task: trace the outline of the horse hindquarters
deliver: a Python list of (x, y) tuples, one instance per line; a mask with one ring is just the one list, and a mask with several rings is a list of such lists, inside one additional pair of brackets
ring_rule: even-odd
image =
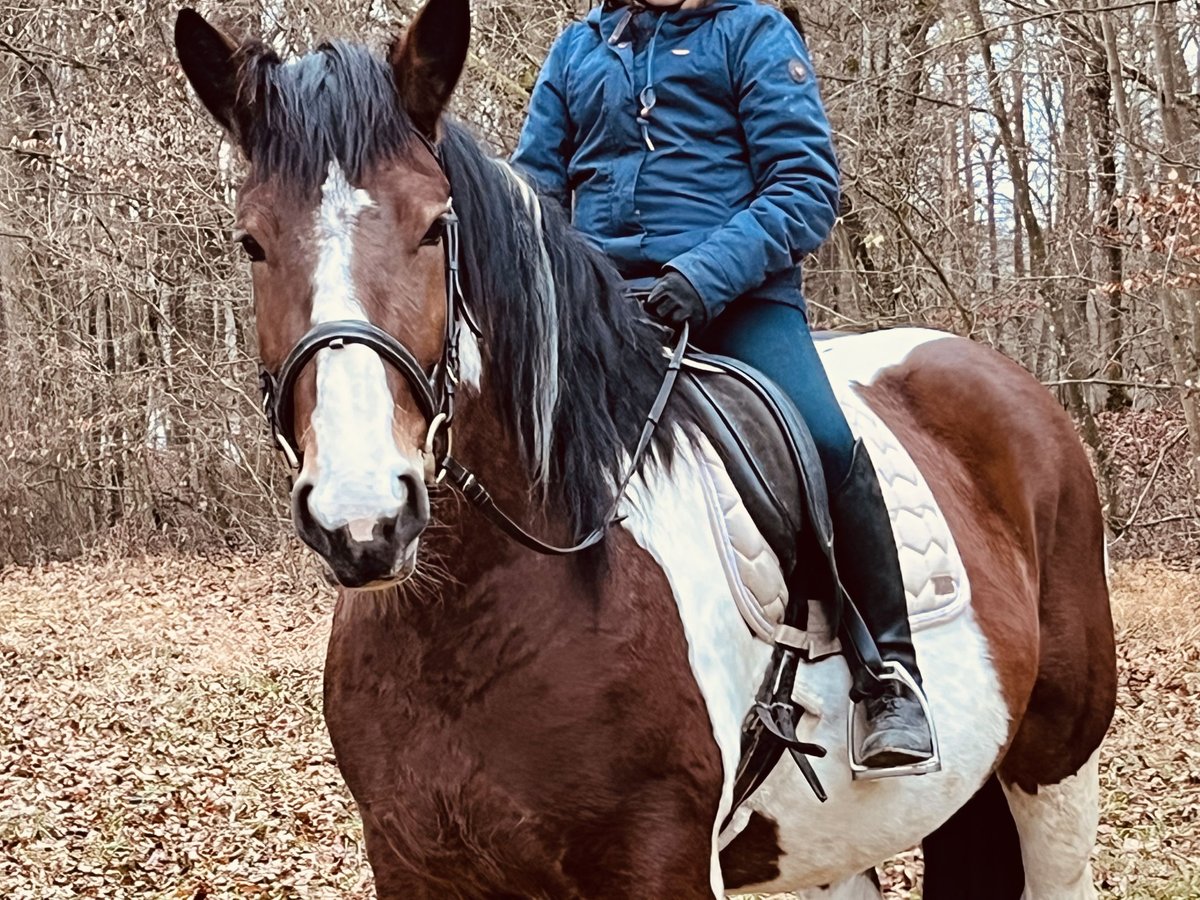
[(1020, 839), (1026, 877), (1025, 896), (1030, 899), (1081, 900), (1096, 897), (1090, 863), (1099, 817), (1098, 747), (1111, 722), (1116, 696), (1115, 644), (1109, 604), (1101, 511), (1091, 471), (1072, 429), (1064, 436), (1056, 501), (1038, 524), (1039, 555), (1042, 561), (1039, 606), (1040, 641), (1039, 675), (1016, 737), (999, 770)]
[[(990, 828), (1016, 826), (1024, 869), (1024, 895), (1028, 900), (1093, 897), (1088, 861), (1097, 823), (1097, 772), (1095, 755), (1115, 708), (1115, 649), (1105, 573), (1103, 520), (1091, 468), (1069, 416), (1028, 372), (994, 352), (964, 340), (929, 342), (867, 389), (870, 397), (890, 409), (889, 423), (910, 428), (914, 445), (936, 433), (930, 452), (947, 462), (939, 498), (957, 536), (975, 590), (973, 602), (987, 638), (1010, 715), (1010, 741), (997, 772), (1012, 815), (997, 807), (995, 789), (972, 801), (976, 818), (987, 824), (975, 834), (957, 833), (952, 854), (934, 852), (926, 873), (936, 888), (942, 876), (996, 849)], [(964, 897), (960, 886), (946, 889), (945, 897)]]
[(999, 772), (1021, 840), (1028, 899), (1082, 900), (1096, 896), (1089, 863), (1099, 819), (1098, 748), (1110, 724), (1116, 701), (1115, 641), (1109, 602), (1102, 511), (1090, 465), (1068, 417), (1055, 404), (1048, 425), (1057, 444), (1055, 479), (1039, 507), (1036, 529), (1040, 570), (1038, 678), (1018, 730)]

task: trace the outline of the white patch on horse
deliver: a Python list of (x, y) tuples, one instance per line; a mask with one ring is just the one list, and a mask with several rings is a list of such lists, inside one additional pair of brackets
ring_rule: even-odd
[(733, 784), (740, 753), (741, 726), (771, 654), (771, 647), (751, 636), (729, 592), (716, 538), (710, 529), (691, 527), (706, 520), (704, 483), (696, 453), (684, 435), (676, 433), (677, 450), (669, 472), (659, 465), (648, 466), (644, 476), (631, 482), (623, 512), (629, 515), (622, 524), (661, 566), (670, 583), (688, 644), (689, 662), (708, 711), (723, 766), (722, 794), (712, 830), (711, 881), (715, 897), (724, 895), (719, 859), (719, 829), (732, 805)]
[(837, 656), (803, 668), (798, 677), (805, 695), (816, 698), (823, 715), (804, 715), (798, 730), (800, 739), (824, 746), (829, 755), (812, 763), (830, 798), (826, 804), (817, 801), (796, 766), (786, 756), (746, 806), (779, 822), (781, 855), (779, 878), (767, 884), (747, 886), (747, 891), (768, 893), (835, 882), (919, 843), (972, 797), (995, 763), (1007, 737), (1009, 716), (990, 657), (990, 650), (970, 608), (959, 617), (913, 635), (940, 741), (944, 769), (939, 773), (874, 781), (852, 782), (847, 762), (846, 718), (851, 678), (843, 660)]
[[(866, 385), (874, 382), (883, 371), (903, 363), (910, 353), (927, 343), (952, 338), (952, 334), (924, 328), (897, 328), (861, 334), (838, 334), (819, 337), (815, 344), (833, 387), (855, 383)], [(846, 353), (837, 352), (847, 347), (847, 341), (853, 346), (853, 350)]]
[[(827, 748), (828, 756), (812, 762), (830, 798), (826, 804), (818, 802), (795, 765), (786, 754), (731, 827), (735, 834), (748, 818), (746, 811), (757, 811), (779, 824), (780, 876), (767, 884), (746, 886), (739, 890), (768, 893), (833, 885), (852, 893), (867, 886), (857, 876), (888, 857), (916, 845), (966, 803), (991, 772), (1008, 737), (1009, 715), (988, 645), (970, 604), (970, 582), (965, 578), (959, 588), (967, 600), (961, 614), (915, 633), (914, 639), (941, 744), (943, 771), (933, 774), (876, 781), (852, 781), (847, 761), (847, 717), (851, 676), (842, 657), (834, 657), (801, 668), (797, 691), (816, 712), (802, 717), (799, 737)], [(712, 883), (717, 894), (721, 888), (717, 831), (729, 809), (743, 717), (752, 702), (770, 659), (770, 646), (754, 638), (742, 622), (723, 571), (712, 530), (683, 525), (704, 520), (705, 502), (696, 454), (683, 442), (668, 474), (655, 467), (631, 489), (624, 525), (661, 565), (671, 585), (689, 647), (689, 663), (706, 704), (725, 769), (723, 791), (713, 831)], [(939, 332), (908, 330), (881, 337), (870, 335), (821, 341), (822, 358), (844, 394), (849, 383), (869, 383), (883, 370), (901, 362), (914, 348), (932, 340), (953, 339)]]
[[(394, 400), (388, 385), (383, 361), (369, 348), (349, 344), (341, 349), (323, 349), (315, 356), (317, 401), (310, 421), (316, 443), (316, 454), (308, 454), (297, 487), (312, 485), (308, 508), (323, 528), (331, 531), (352, 523), (351, 537), (355, 540), (370, 540), (374, 522), (398, 514), (407, 500), (400, 476), (411, 472), (413, 467), (397, 449), (393, 435)], [(354, 229), (360, 214), (375, 205), (368, 193), (350, 185), (339, 165), (331, 162), (316, 217), (315, 236), (318, 254), (313, 277), (312, 325), (341, 320), (368, 321), (357, 298), (352, 273)]]
[(546, 246), (543, 225), (541, 201), (535, 190), (505, 161), (496, 158), (495, 163), (506, 175), (517, 190), (531, 220), (531, 226), (539, 257), (537, 282), (533, 287), (532, 295), (538, 302), (532, 305), (531, 313), (538, 321), (532, 332), (543, 336), (539, 344), (541, 355), (538, 367), (540, 374), (533, 415), (534, 439), (535, 483), (543, 483), (548, 471), (553, 427), (553, 418), (558, 396), (558, 321), (557, 298), (549, 254)]
[(823, 887), (800, 891), (794, 894), (795, 900), (881, 900), (882, 894), (880, 889), (870, 875), (866, 873), (861, 873), (845, 881)]
[(459, 329), (458, 338), (459, 368), (459, 377), (461, 383), (478, 391), (482, 382), (482, 361), (479, 341), (469, 326), (462, 324)]
[(1032, 900), (1051, 898), (1058, 900), (1090, 900), (1096, 896), (1090, 863), (1090, 856), (1095, 843), (1099, 817), (1098, 750), (1079, 771), (1055, 785), (1041, 786), (1036, 794), (1029, 794), (1014, 786), (1003, 787), (1019, 834), (1026, 883), (1023, 897)]

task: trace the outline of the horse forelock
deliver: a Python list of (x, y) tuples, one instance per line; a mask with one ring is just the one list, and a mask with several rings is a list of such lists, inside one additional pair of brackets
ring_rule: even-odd
[(336, 163), (352, 183), (359, 183), (370, 168), (406, 152), (418, 132), (400, 103), (391, 66), (362, 45), (339, 41), (325, 42), (309, 53), (285, 62), (263, 43), (252, 40), (239, 49), (239, 97), (247, 118), (240, 139), (245, 153), (261, 177), (275, 177), (291, 188), (316, 195), (332, 163)]

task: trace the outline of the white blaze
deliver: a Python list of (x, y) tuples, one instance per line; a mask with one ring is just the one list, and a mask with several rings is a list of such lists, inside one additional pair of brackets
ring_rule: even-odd
[[(372, 351), (356, 344), (320, 351), (316, 357), (317, 402), (310, 422), (316, 442), (316, 454), (308, 454), (299, 484), (313, 484), (309, 508), (321, 526), (331, 531), (348, 524), (355, 540), (369, 540), (374, 522), (397, 514), (405, 504), (406, 490), (399, 478), (414, 468), (398, 450), (393, 437), (393, 401), (382, 360)], [(349, 184), (339, 165), (330, 163), (314, 230), (319, 253), (313, 277), (312, 325), (341, 320), (369, 321), (355, 293), (352, 271), (354, 229), (361, 213), (375, 205), (368, 193)]]

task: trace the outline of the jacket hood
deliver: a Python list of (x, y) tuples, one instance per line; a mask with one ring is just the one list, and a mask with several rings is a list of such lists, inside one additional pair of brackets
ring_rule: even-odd
[[(755, 5), (759, 0), (684, 0), (681, 6), (668, 12), (687, 17), (712, 15), (718, 12), (742, 6)], [(588, 22), (597, 28), (606, 10), (606, 4), (602, 2), (591, 9), (586, 18)], [(641, 6), (636, 3), (625, 3), (629, 6)]]

